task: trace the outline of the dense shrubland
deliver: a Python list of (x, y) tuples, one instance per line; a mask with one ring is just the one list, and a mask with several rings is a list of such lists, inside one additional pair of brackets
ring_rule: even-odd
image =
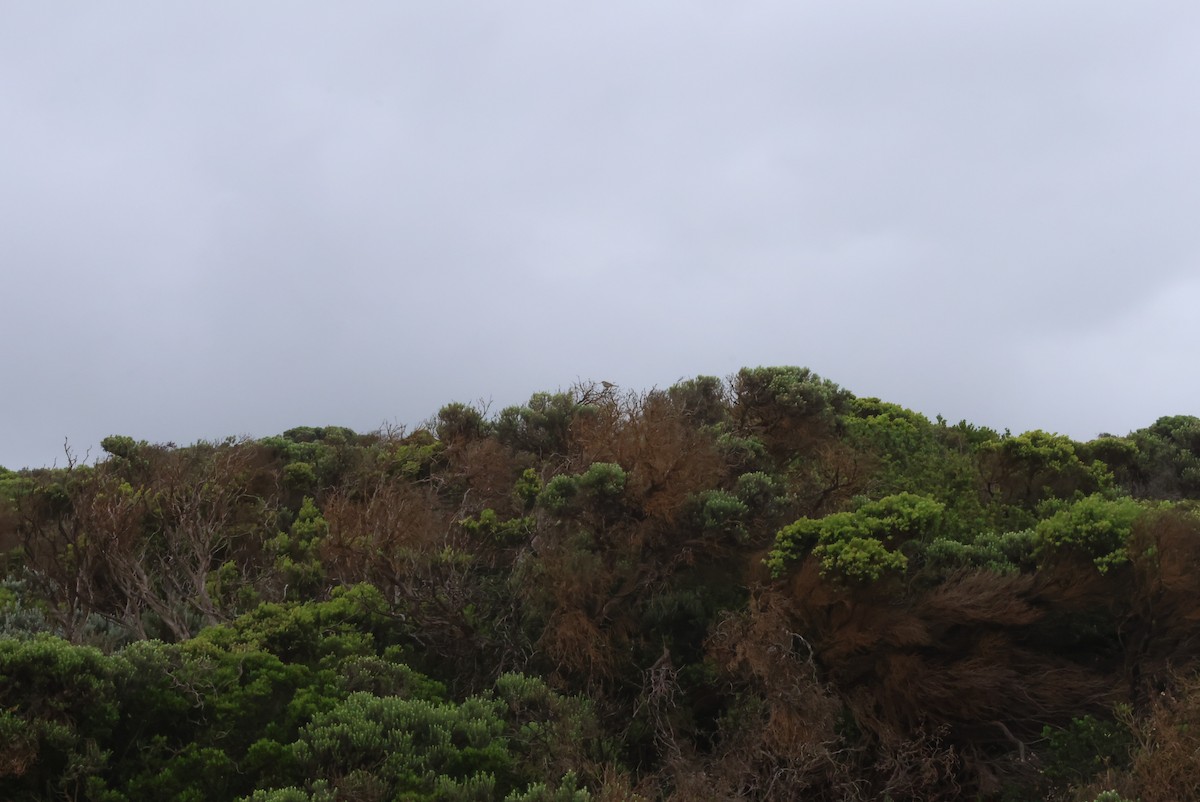
[(719, 800), (1185, 800), (1200, 797), (1200, 512), (1200, 419), (1175, 415), (1134, 433), (1080, 442), (1038, 430), (1017, 435), (938, 419), (851, 393), (802, 368), (753, 368), (724, 381), (704, 376), (638, 395), (588, 383), (491, 414), (470, 405), (448, 404), (425, 427), (360, 434), (341, 427), (296, 428), (274, 437), (175, 447), (110, 436), (97, 464), (0, 473), (0, 799), (151, 800)]

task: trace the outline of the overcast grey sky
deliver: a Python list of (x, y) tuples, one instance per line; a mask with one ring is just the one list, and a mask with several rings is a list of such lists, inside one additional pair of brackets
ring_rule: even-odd
[(1144, 427), (1163, 414), (1200, 414), (1200, 224), (1200, 4), (1188, 2), (946, 2), (875, 0), (812, 2), (210, 2), (4, 5), (0, 32), (0, 258), (6, 338), (0, 394), (0, 466), (61, 464), (64, 437), (81, 453), (111, 432), (182, 443), (234, 434), (268, 435), (296, 425), (417, 424), (450, 400), (492, 399), (495, 409), (588, 378), (640, 389), (758, 364), (803, 364), (857, 393), (1004, 429), (1044, 428), (1081, 438)]

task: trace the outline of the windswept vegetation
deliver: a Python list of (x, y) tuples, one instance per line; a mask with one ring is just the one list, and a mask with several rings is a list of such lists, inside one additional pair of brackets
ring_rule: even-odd
[(1017, 434), (942, 420), (850, 392), (804, 368), (747, 368), (726, 380), (702, 376), (641, 394), (588, 383), (497, 412), (449, 403), (425, 427), (360, 434), (341, 427), (300, 427), (269, 438), (171, 446), (112, 435), (97, 464), (0, 473), (0, 799), (13, 800), (330, 802), (404, 800), (612, 801), (623, 800), (1045, 800), (1179, 802), (1200, 796), (1200, 418), (1172, 415), (1132, 433), (1080, 442), (1041, 430)]

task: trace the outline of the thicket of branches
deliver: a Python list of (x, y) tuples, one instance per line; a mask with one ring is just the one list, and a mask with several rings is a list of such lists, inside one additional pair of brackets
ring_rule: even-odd
[(497, 412), (454, 402), (415, 431), (301, 427), (273, 437), (175, 447), (110, 436), (97, 464), (0, 473), (0, 628), (0, 798), (13, 799), (175, 800), (310, 800), (475, 799), (554, 800), (1194, 799), (1200, 796), (1200, 689), (1196, 661), (1200, 651), (1200, 418), (1170, 416), (1131, 434), (1082, 442), (1040, 431), (1015, 434), (948, 422), (849, 392), (803, 368), (755, 368), (638, 394), (586, 383)]

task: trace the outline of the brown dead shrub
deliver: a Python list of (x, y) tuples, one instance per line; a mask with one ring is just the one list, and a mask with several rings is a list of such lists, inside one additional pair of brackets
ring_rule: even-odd
[(789, 473), (789, 484), (805, 516), (816, 517), (844, 509), (854, 496), (863, 492), (878, 464), (877, 458), (854, 447), (842, 440), (830, 439), (814, 443), (807, 459), (794, 462)]
[[(746, 611), (725, 614), (708, 641), (709, 656), (733, 682), (738, 701), (721, 726), (717, 746), (699, 776), (721, 791), (725, 798), (780, 800), (812, 798), (815, 789), (828, 789), (850, 777), (836, 731), (842, 703), (820, 679), (811, 646), (791, 627), (794, 619), (787, 600), (777, 594), (764, 592), (753, 595)], [(673, 798), (684, 799), (682, 787)]]
[(407, 637), (417, 645), (425, 658), (453, 667), (452, 675), (464, 691), (481, 687), (502, 672), (524, 666), (522, 642), (517, 632), (516, 602), (487, 577), (479, 560), (470, 552), (454, 516), (439, 505), (437, 493), (429, 483), (379, 477), (373, 487), (331, 495), (324, 511), (330, 530), (320, 547), (320, 557), (331, 580), (345, 584), (367, 581), (379, 589), (392, 607), (388, 612), (403, 623)]
[(610, 642), (610, 634), (601, 629), (584, 611), (577, 609), (556, 609), (547, 621), (537, 644), (538, 649), (553, 666), (559, 677), (582, 677), (585, 687), (593, 687), (598, 683), (611, 679), (613, 675), (614, 651)]
[(0, 753), (0, 778), (21, 778), (33, 767), (37, 765), (39, 754), (39, 747), (36, 737), (19, 737), (6, 740)]
[(594, 462), (612, 462), (621, 465), (627, 473), (625, 502), (643, 517), (654, 521), (672, 523), (691, 495), (719, 485), (724, 477), (724, 467), (715, 446), (713, 435), (697, 426), (693, 419), (660, 392), (608, 399), (595, 414), (581, 417), (572, 428), (581, 471)]
[(1133, 570), (1132, 609), (1124, 627), (1129, 675), (1137, 698), (1156, 693), (1172, 672), (1172, 667), (1187, 665), (1200, 659), (1200, 574), (1200, 519), (1193, 513), (1173, 509), (1144, 517), (1135, 524), (1129, 548)]
[(447, 490), (457, 503), (461, 517), (476, 515), (485, 508), (492, 508), (503, 514), (516, 511), (514, 507), (513, 490), (522, 468), (512, 451), (494, 438), (457, 441), (447, 446), (442, 454), (443, 465), (436, 475), (436, 484)]
[(605, 766), (601, 772), (598, 786), (591, 788), (592, 796), (595, 802), (649, 802), (651, 797), (642, 795), (635, 785), (628, 771), (620, 769), (610, 764)]
[[(800, 564), (786, 584), (764, 594), (781, 594), (784, 600), (766, 605), (785, 618), (776, 628), (801, 634), (812, 650), (814, 668), (820, 681), (845, 705), (876, 757), (865, 770), (875, 790), (901, 798), (955, 799), (959, 793), (995, 793), (1005, 782), (1031, 782), (1036, 775), (1032, 746), (1043, 726), (1088, 712), (1103, 711), (1120, 698), (1118, 679), (1108, 666), (1095, 665), (1089, 656), (1056, 651), (1051, 639), (1036, 636), (1050, 606), (1057, 603), (1083, 611), (1112, 602), (1103, 592), (1110, 579), (1064, 583), (981, 571), (961, 572), (928, 591), (905, 588), (898, 580), (855, 585), (821, 577), (815, 559)], [(760, 633), (747, 632), (748, 641), (763, 637)], [(767, 676), (769, 688), (779, 687)]]
[(1130, 795), (1144, 802), (1194, 802), (1200, 799), (1200, 674), (1171, 674), (1169, 686), (1151, 700), (1145, 713), (1140, 719), (1129, 721), (1138, 743), (1129, 772), (1109, 780), (1110, 787), (1120, 785)]
[(524, 622), (536, 651), (560, 684), (595, 691), (630, 665), (629, 638), (636, 625), (630, 598), (646, 589), (638, 556), (641, 551), (640, 541), (628, 531), (615, 529), (598, 538), (567, 523), (544, 522), (532, 546), (517, 559), (510, 583), (522, 607)]
[(370, 582), (386, 593), (403, 587), (408, 583), (411, 571), (424, 556), (451, 545), (452, 516), (440, 509), (436, 495), (429, 485), (380, 477), (364, 493), (331, 493), (323, 513), (329, 524), (329, 533), (321, 544), (320, 557), (331, 577), (341, 583)]

